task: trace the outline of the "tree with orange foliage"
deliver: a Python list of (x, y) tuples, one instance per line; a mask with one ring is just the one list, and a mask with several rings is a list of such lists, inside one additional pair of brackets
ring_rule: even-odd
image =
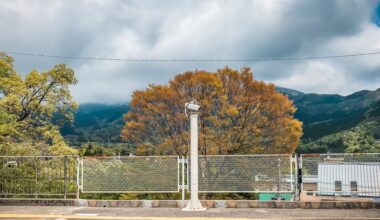
[(244, 68), (239, 71), (226, 67), (214, 73), (203, 71), (186, 72), (178, 75), (166, 85), (150, 85), (148, 89), (134, 92), (131, 101), (131, 111), (125, 115), (125, 125), (121, 133), (123, 139), (138, 146), (136, 150), (138, 155), (167, 155), (176, 154), (181, 156), (189, 154), (189, 120), (184, 113), (184, 104), (191, 99), (196, 99), (201, 106), (200, 113), (200, 124), (199, 145), (200, 153), (204, 155), (227, 154), (281, 153), (292, 153), (298, 145), (302, 132), (302, 123), (293, 118), (296, 109), (292, 102), (284, 95), (276, 91), (274, 85), (255, 80), (249, 68)]

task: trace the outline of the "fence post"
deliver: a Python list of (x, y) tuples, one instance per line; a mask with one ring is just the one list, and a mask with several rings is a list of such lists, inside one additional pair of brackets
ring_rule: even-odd
[(84, 182), (84, 157), (81, 158), (80, 169), (80, 189), (83, 194), (84, 188), (83, 190)]
[[(278, 158), (278, 165), (277, 163), (278, 167), (278, 186), (277, 191), (282, 191), (281, 176), (281, 160), (282, 159)], [(278, 193), (277, 197), (278, 195), (277, 199), (281, 198), (279, 193)]]
[(299, 196), (298, 199), (301, 200), (301, 195), (303, 192), (303, 175), (302, 177), (303, 173), (302, 171), (303, 167), (303, 155), (301, 154), (300, 153), (297, 159), (297, 163), (298, 161), (297, 166), (298, 164), (297, 169), (298, 167), (297, 171), (298, 175), (297, 173), (297, 183), (299, 188), (298, 191)]
[(34, 160), (32, 161), (34, 161), (35, 169), (35, 199), (39, 198), (38, 197), (38, 161), (35, 161), (38, 159)]
[(182, 155), (181, 160), (181, 177), (182, 177), (181, 179), (182, 183), (181, 181), (182, 196), (182, 200), (185, 200), (185, 172), (184, 165), (185, 165), (184, 161), (184, 157)]
[(80, 176), (80, 166), (81, 160), (77, 155), (77, 164), (76, 171), (76, 175), (77, 181), (76, 179), (77, 185), (76, 199), (79, 199), (80, 197), (80, 180), (79, 182), (80, 178), (79, 180)]
[(189, 167), (189, 158), (190, 157), (186, 156), (186, 192), (189, 192), (190, 190), (190, 185), (189, 187), (190, 182)]
[(65, 154), (64, 159), (64, 199), (67, 199), (67, 157)]
[(299, 197), (298, 193), (299, 195), (298, 186), (298, 156), (296, 153), (294, 156), (294, 199), (295, 201), (299, 201)]

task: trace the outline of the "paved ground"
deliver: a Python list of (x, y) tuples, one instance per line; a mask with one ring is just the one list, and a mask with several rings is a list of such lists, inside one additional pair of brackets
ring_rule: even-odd
[(350, 210), (336, 209), (238, 209), (216, 208), (210, 209), (205, 212), (184, 212), (179, 209), (173, 208), (121, 208), (67, 207), (45, 206), (0, 206), (0, 219), (54, 219), (58, 220), (67, 219), (137, 219), (143, 220), (153, 219), (177, 219), (181, 218), (190, 219), (229, 219), (234, 218), (235, 220), (239, 219), (321, 219), (325, 220), (330, 219), (380, 219), (380, 210), (372, 209), (365, 210), (363, 209)]
[(184, 212), (179, 209), (173, 208), (114, 208), (74, 207), (30, 206), (0, 206), (0, 219), (54, 219), (58, 220), (69, 219), (126, 219), (152, 220), (157, 219), (193, 219), (229, 219), (234, 218), (234, 220), (241, 219), (319, 219), (323, 220), (332, 219), (380, 219), (380, 210), (372, 209), (367, 210), (359, 209), (353, 210), (331, 209), (269, 209), (238, 209), (216, 208), (210, 209), (205, 212)]

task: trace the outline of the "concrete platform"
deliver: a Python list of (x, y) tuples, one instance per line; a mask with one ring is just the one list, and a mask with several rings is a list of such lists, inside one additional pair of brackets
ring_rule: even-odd
[[(201, 201), (204, 207), (211, 208), (262, 208), (285, 209), (294, 209), (298, 208), (307, 209), (380, 209), (380, 202), (368, 201), (306, 201), (302, 202), (290, 201), (266, 201), (244, 200), (206, 200)], [(186, 205), (187, 201), (177, 200), (78, 200), (48, 199), (0, 199), (0, 206), (72, 206), (95, 207), (113, 207), (136, 208), (182, 208)]]
[(223, 220), (232, 219), (236, 220), (251, 219), (319, 219), (323, 220), (338, 219), (352, 219), (373, 220), (380, 219), (380, 211), (375, 209), (363, 210), (324, 209), (267, 209), (259, 208), (255, 209), (243, 208), (217, 208), (209, 209), (204, 212), (184, 212), (174, 208), (115, 208), (93, 207), (85, 207), (39, 206), (0, 206), (0, 219), (53, 219), (57, 220), (74, 219), (115, 219), (141, 220), (186, 219), (190, 220), (203, 219), (216, 219)]

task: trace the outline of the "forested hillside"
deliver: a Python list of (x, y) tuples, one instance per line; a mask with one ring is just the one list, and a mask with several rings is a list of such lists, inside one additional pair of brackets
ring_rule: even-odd
[(278, 91), (287, 94), (289, 98), (293, 100), (298, 109), (294, 116), (304, 122), (303, 126), (304, 134), (302, 138), (302, 142), (297, 150), (299, 152), (380, 152), (380, 89), (373, 91), (363, 90), (347, 96), (335, 95), (306, 94), (296, 91), (278, 87)]
[(76, 113), (74, 122), (71, 124), (65, 124), (61, 129), (61, 133), (64, 135), (66, 142), (73, 146), (78, 146), (85, 143), (92, 142), (104, 144), (121, 143), (120, 132), (123, 125), (123, 114), (129, 111), (129, 105), (125, 104), (112, 105), (98, 104), (84, 104), (80, 105)]
[[(380, 89), (373, 91), (366, 90), (357, 92), (347, 96), (319, 94), (306, 94), (295, 90), (278, 87), (277, 90), (288, 95), (289, 98), (293, 100), (298, 110), (294, 116), (303, 122), (303, 130), (304, 134), (300, 145), (296, 151), (301, 152), (380, 152)], [(93, 142), (105, 144), (116, 144), (121, 142), (120, 134), (123, 124), (123, 115), (130, 110), (128, 104), (118, 105), (88, 104), (82, 104), (79, 108), (76, 114), (74, 123), (70, 125), (67, 124), (60, 130), (69, 144), (76, 146), (89, 142)]]

